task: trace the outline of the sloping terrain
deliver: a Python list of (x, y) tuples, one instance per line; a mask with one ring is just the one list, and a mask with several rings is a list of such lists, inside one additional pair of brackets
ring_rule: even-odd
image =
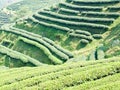
[[(38, 34), (43, 35), (53, 40), (57, 43), (61, 45), (61, 46), (74, 52), (75, 51), (77, 51), (85, 46), (82, 44), (87, 44), (92, 42), (90, 41), (95, 41), (95, 39), (100, 39), (102, 38), (102, 34), (108, 30), (110, 30), (113, 23), (119, 16), (119, 8), (118, 9), (118, 11), (112, 12), (110, 11), (109, 13), (109, 7), (111, 6), (111, 2), (107, 3), (107, 5), (103, 3), (98, 6), (92, 5), (94, 4), (83, 6), (77, 5), (72, 2), (74, 1), (69, 2), (67, 1), (64, 3), (60, 3), (60, 4), (55, 6), (50, 9), (41, 10), (25, 21), (29, 22), (25, 24), (24, 23), (22, 24), (19, 23), (15, 26), (18, 28), (25, 29), (28, 31)], [(114, 1), (112, 2), (114, 7), (118, 7), (117, 5), (119, 5), (119, 1)], [(31, 31), (31, 27), (33, 27), (32, 29)], [(53, 33), (54, 31), (54, 35)]]
[(1, 11), (0, 12), (0, 27), (3, 25), (7, 23), (10, 23), (10, 18), (12, 16)]
[(106, 52), (106, 57), (109, 57), (107, 58), (114, 56), (118, 56), (120, 53), (120, 37), (119, 33), (120, 29), (120, 23), (118, 20), (119, 24), (115, 27), (113, 28), (111, 32), (107, 33), (110, 34), (105, 38), (104, 43), (105, 43), (105, 47), (107, 47)]
[[(53, 5), (53, 2), (57, 1), (50, 2), (48, 6), (52, 3), (52, 7), (48, 7), (43, 5), (44, 9), (40, 9), (36, 11), (39, 7), (33, 5), (33, 8), (31, 5), (33, 0), (26, 0), (22, 6), (30, 4), (31, 8), (34, 12), (32, 15), (28, 11), (27, 14), (23, 13), (23, 17), (25, 14), (25, 17), (19, 19), (13, 23), (8, 24), (4, 24), (0, 29), (0, 86), (0, 90), (120, 90), (120, 33), (119, 35), (120, 27), (120, 0), (93, 0), (95, 1), (87, 0), (69, 0), (63, 1), (58, 4)], [(11, 6), (8, 6), (9, 9), (15, 9)], [(13, 5), (19, 6), (18, 3)]]
[[(120, 87), (120, 57), (115, 57), (107, 60), (95, 61), (82, 62), (73, 63), (69, 63), (61, 65), (55, 66), (45, 66), (37, 67), (29, 68), (31, 67), (16, 68), (8, 70), (0, 70), (0, 77), (3, 79), (0, 79), (0, 90), (40, 90), (118, 90), (120, 89), (119, 85)], [(9, 74), (9, 78), (8, 76)]]
[(47, 6), (48, 7), (50, 7), (50, 5), (53, 5), (60, 2), (61, 1), (63, 0), (54, 0), (56, 1), (52, 0), (34, 0), (36, 1), (32, 0), (27, 1), (29, 0), (3, 0), (5, 1), (1, 0), (0, 1), (0, 27), (5, 24), (7, 23), (16, 22), (14, 21), (20, 18), (28, 15), (32, 13), (37, 11), (38, 10), (43, 8)]
[[(7, 50), (12, 50), (12, 55), (9, 55), (6, 50), (6, 52), (0, 52), (8, 56), (3, 58), (3, 54), (1, 58), (6, 60), (5, 62), (7, 66), (12, 67), (16, 64), (15, 60), (12, 60), (13, 58), (21, 61), (17, 62), (22, 64), (22, 66), (26, 65), (26, 63), (31, 63), (29, 64), (37, 65), (36, 62), (39, 61), (40, 63), (47, 64), (61, 64), (67, 61), (73, 60), (97, 60), (102, 59), (106, 57), (108, 57), (106, 53), (107, 52), (106, 48), (104, 44), (104, 40), (107, 36), (107, 32), (108, 33), (115, 27), (119, 24), (120, 8), (119, 9), (120, 1), (118, 0), (110, 1), (93, 1), (95, 2), (89, 1), (84, 1), (70, 0), (72, 1), (67, 0), (66, 2), (62, 2), (53, 6), (50, 8), (46, 8), (38, 11), (34, 14), (32, 16), (26, 17), (16, 21), (16, 23), (12, 24), (4, 25), (1, 30), (1, 45), (5, 46)], [(23, 55), (27, 55), (23, 58), (14, 56), (12, 56), (15, 52), (19, 53), (23, 56)], [(28, 57), (33, 58), (30, 60), (26, 59), (24, 59)], [(42, 64), (38, 64), (38, 66), (40, 65)], [(85, 57), (84, 59), (82, 58)]]

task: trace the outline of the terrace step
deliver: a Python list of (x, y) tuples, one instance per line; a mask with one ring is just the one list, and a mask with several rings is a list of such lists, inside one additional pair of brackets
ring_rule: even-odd
[(20, 60), (25, 63), (29, 62), (35, 65), (36, 66), (40, 66), (45, 64), (40, 63), (39, 61), (28, 56), (21, 53), (8, 48), (4, 46), (0, 45), (0, 53), (4, 54), (12, 58), (14, 58)]
[(114, 12), (119, 12), (120, 10), (120, 6), (109, 6), (107, 10), (107, 11)]
[(38, 12), (39, 14), (50, 17), (54, 18), (61, 19), (69, 21), (72, 21), (76, 22), (74, 21), (79, 22), (83, 22), (92, 23), (101, 24), (108, 25), (113, 23), (115, 19), (111, 18), (96, 18), (90, 17), (92, 18), (81, 16), (71, 16), (60, 14), (54, 12), (48, 11), (42, 11)]
[(39, 21), (43, 21), (49, 23), (55, 24), (63, 26), (68, 27), (72, 29), (83, 28), (87, 28), (88, 31), (88, 27), (90, 31), (90, 29), (93, 30), (91, 29), (101, 30), (102, 28), (103, 32), (105, 29), (105, 31), (109, 29), (109, 26), (105, 25), (97, 24), (88, 23), (82, 22), (76, 22), (68, 21), (60, 19), (57, 19), (45, 16), (37, 14), (33, 15), (33, 17), (37, 20), (38, 18)]
[(99, 0), (94, 1), (88, 0), (90, 1), (84, 1), (76, 0), (72, 0), (72, 3), (78, 5), (86, 5), (90, 6), (88, 5), (93, 6), (103, 6), (115, 4), (120, 3), (120, 1), (118, 0), (101, 0), (97, 1)]
[(79, 11), (102, 11), (104, 7), (98, 6), (80, 6), (68, 3), (60, 3), (59, 6), (60, 7), (72, 10)]
[(73, 37), (74, 37), (87, 40), (90, 42), (94, 40), (93, 39), (91, 36), (87, 36), (82, 34), (70, 33), (69, 35)]
[(62, 8), (60, 8), (58, 12), (58, 13), (68, 15), (78, 16), (77, 15), (81, 13), (78, 11), (68, 9)]
[[(69, 54), (67, 53), (68, 51), (61, 48), (58, 47), (60, 46), (53, 44), (56, 46), (54, 46), (49, 43), (45, 41), (43, 41), (45, 40), (41, 38), (41, 36), (36, 35), (32, 33), (22, 30), (16, 30), (18, 29), (14, 30), (15, 28), (13, 30), (11, 29), (6, 29), (1, 31), (4, 31), (11, 32), (22, 36), (27, 38), (38, 42), (46, 47), (52, 52), (54, 53), (59, 57), (64, 60), (66, 60), (74, 56), (71, 55), (73, 54)], [(56, 48), (57, 47), (59, 48)]]
[(108, 12), (90, 12), (92, 11), (87, 12), (83, 11), (85, 12), (81, 12), (82, 17), (83, 16), (94, 17), (107, 18), (114, 18), (115, 19), (119, 17), (120, 15), (120, 13), (116, 13)]

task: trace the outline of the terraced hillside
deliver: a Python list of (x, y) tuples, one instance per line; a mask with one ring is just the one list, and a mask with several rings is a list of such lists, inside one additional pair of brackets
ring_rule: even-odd
[(106, 52), (106, 57), (109, 57), (107, 58), (114, 56), (118, 56), (119, 54), (120, 48), (119, 50), (120, 47), (119, 42), (120, 44), (119, 38), (120, 34), (119, 36), (120, 24), (120, 23), (115, 27), (113, 28), (111, 32), (109, 32), (109, 35), (105, 38), (104, 42), (106, 47), (107, 47)]
[[(1, 43), (4, 47), (8, 47), (6, 49), (7, 49), (11, 50), (11, 49), (17, 51), (24, 54), (36, 59), (36, 61), (38, 60), (43, 63), (50, 64), (60, 64), (68, 59), (73, 57), (72, 53), (68, 52), (70, 51), (65, 50), (61, 47), (57, 45), (51, 40), (50, 40), (47, 38), (37, 35), (33, 33), (28, 32), (23, 30), (16, 30), (18, 29), (11, 27), (13, 28), (2, 30), (1, 31), (2, 36), (0, 37), (5, 39), (2, 39)], [(9, 51), (7, 54), (7, 50), (4, 51), (3, 53), (1, 50), (1, 53), (6, 55), (12, 58), (19, 59), (26, 62), (26, 58), (15, 57), (11, 57), (16, 53), (13, 51), (13, 54), (11, 55), (9, 55)], [(54, 56), (58, 56), (58, 58), (57, 58)], [(35, 51), (34, 52), (34, 53), (31, 52)], [(21, 57), (23, 57), (22, 54)], [(25, 60), (23, 60), (21, 59), (25, 59)]]
[[(106, 56), (104, 52), (107, 49), (103, 47), (105, 46), (97, 46), (100, 45), (98, 44), (103, 42), (104, 38), (106, 37), (106, 33), (110, 32), (110, 30), (118, 24), (120, 19), (119, 17), (120, 15), (119, 10), (120, 1), (118, 0), (110, 1), (112, 0), (106, 1), (91, 1), (71, 0), (66, 0), (66, 2), (62, 2), (50, 8), (46, 8), (38, 11), (30, 17), (21, 19), (15, 23), (13, 24), (4, 25), (0, 31), (1, 35), (0, 36), (1, 40), (0, 41), (1, 45), (0, 56), (1, 60), (1, 64), (5, 64), (5, 65), (10, 67), (29, 66), (35, 66), (48, 65), (46, 64), (52, 65), (61, 64), (67, 61), (72, 60), (78, 59), (78, 60), (97, 60), (105, 58)], [(81, 54), (86, 56), (85, 57), (84, 59), (82, 58)]]
[[(55, 66), (45, 66), (37, 67), (29, 68), (31, 67), (16, 68), (8, 70), (0, 70), (0, 77), (3, 79), (0, 79), (0, 90), (40, 90), (119, 90), (120, 88), (120, 57), (112, 57), (114, 58), (110, 58), (107, 60), (93, 61), (85, 62), (69, 63), (61, 65)], [(9, 78), (8, 76), (9, 74)]]
[[(103, 35), (106, 31), (111, 30), (112, 26), (113, 23), (118, 19), (120, 15), (119, 10), (120, 12), (119, 5), (120, 5), (119, 0), (111, 1), (97, 1), (93, 2), (89, 1), (84, 1), (68, 0), (65, 2), (63, 2), (58, 5), (51, 7), (51, 9), (47, 9), (41, 10), (37, 12), (33, 16), (28, 18), (24, 23), (20, 24), (21, 23), (16, 24), (16, 26), (17, 28), (26, 29), (26, 30), (40, 35), (44, 35), (44, 36), (49, 38), (55, 41), (63, 47), (72, 51), (82, 48), (83, 44), (88, 44), (95, 40), (95, 39), (99, 39), (103, 38)], [(117, 10), (113, 10), (109, 8), (115, 8), (115, 6)], [(30, 28), (33, 27), (32, 29)], [(54, 35), (53, 33), (54, 31)]]
[[(52, 7), (41, 9), (31, 15), (32, 14), (26, 13), (28, 14), (22, 13), (26, 16), (19, 19), (13, 23), (7, 24), (2, 25), (0, 29), (0, 86), (0, 90), (120, 90), (120, 33), (119, 35), (120, 27), (120, 0), (93, 0), (95, 1), (87, 0), (66, 0), (54, 5), (51, 1), (48, 6), (52, 3)], [(31, 9), (36, 11), (35, 8), (40, 8), (36, 6), (34, 7), (31, 6)], [(33, 4), (31, 0), (27, 0), (28, 4)], [(10, 6), (9, 9), (14, 8)]]

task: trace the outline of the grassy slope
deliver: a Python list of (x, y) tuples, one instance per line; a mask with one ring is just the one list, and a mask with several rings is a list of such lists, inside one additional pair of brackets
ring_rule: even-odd
[(120, 18), (118, 18), (115, 23), (114, 23), (111, 31), (107, 32), (103, 42), (105, 45), (106, 48), (107, 46), (106, 53), (106, 57), (109, 57), (116, 56), (120, 55), (120, 47), (119, 43), (120, 45), (119, 39), (120, 41), (119, 37), (120, 38), (119, 34), (120, 26), (120, 21), (119, 23), (120, 19)]

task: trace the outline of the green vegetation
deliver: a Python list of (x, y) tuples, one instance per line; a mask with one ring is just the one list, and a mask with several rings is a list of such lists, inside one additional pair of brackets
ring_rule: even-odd
[[(38, 37), (38, 38), (33, 36), (35, 36), (34, 34), (33, 35), (31, 33), (28, 33), (28, 32), (26, 33), (26, 31), (22, 30), (21, 32), (20, 30), (13, 30), (11, 29), (11, 30), (9, 29), (9, 30), (3, 30), (3, 31), (11, 32), (22, 36), (35, 41), (34, 40), (45, 46), (46, 47), (51, 51), (56, 54), (56, 55), (59, 56), (61, 59), (64, 59), (67, 60), (68, 59), (68, 56), (66, 54), (64, 54), (64, 52), (66, 52), (66, 51), (64, 51), (65, 50), (59, 47), (60, 47), (55, 45), (55, 47), (44, 41), (44, 39), (43, 40), (41, 38)], [(69, 55), (70, 57), (71, 55)], [(56, 47), (58, 47), (56, 48)], [(61, 50), (59, 51), (59, 50)], [(61, 51), (63, 51), (61, 52)], [(69, 52), (67, 51), (67, 52)], [(62, 53), (63, 52), (63, 53)]]
[(81, 39), (80, 43), (81, 42), (83, 44), (89, 44), (89, 41), (85, 39)]
[(104, 42), (106, 49), (105, 51), (106, 57), (118, 56), (120, 52), (120, 48), (119, 37), (120, 23), (115, 27), (113, 28), (109, 35), (105, 38)]
[(59, 13), (61, 14), (72, 15), (76, 15), (80, 13), (81, 12), (73, 10), (62, 8), (60, 8)]
[(119, 0), (101, 0), (89, 1), (90, 0), (86, 1), (74, 0), (72, 0), (74, 4), (77, 4), (81, 5), (79, 4), (90, 5), (100, 5), (109, 4), (107, 5), (119, 3)]
[(93, 51), (89, 54), (88, 59), (89, 60), (96, 60), (97, 58), (96, 59), (97, 55), (96, 57), (96, 51)]
[(60, 46), (56, 45), (53, 41), (47, 38), (43, 38), (43, 40), (44, 40), (52, 45), (62, 52), (69, 56), (69, 58), (73, 58), (74, 55), (69, 51), (64, 49)]
[(79, 38), (88, 40), (89, 42), (93, 40), (92, 37), (80, 34), (78, 34), (70, 33), (69, 35), (73, 37), (78, 37)]
[(67, 26), (72, 25), (74, 27), (84, 27), (94, 29), (99, 29), (106, 30), (110, 27), (103, 25), (93, 24), (89, 23), (86, 23), (82, 22), (84, 23), (79, 22), (75, 22), (67, 21), (59, 19), (52, 18), (41, 15), (37, 14), (36, 14), (32, 16), (35, 17), (33, 18), (40, 20), (46, 21), (49, 22), (49, 21), (53, 23), (59, 24), (63, 26)]
[(109, 6), (107, 10), (113, 12), (115, 12), (120, 10), (120, 6)]
[[(83, 89), (87, 90), (87, 88), (94, 88), (95, 86), (99, 86), (99, 88), (103, 88), (103, 86), (100, 87), (100, 83), (101, 85), (103, 81), (107, 81), (103, 83), (105, 83), (109, 84), (109, 82), (107, 82), (108, 78), (109, 78), (111, 82), (117, 80), (118, 82), (117, 78), (119, 77), (120, 61), (119, 57), (114, 57), (116, 58), (111, 58), (107, 60), (106, 60), (87, 62), (79, 63), (81, 62), (73, 63), (68, 63), (58, 66), (47, 66), (49, 67), (44, 66), (33, 68), (27, 68), (25, 67), (21, 69), (17, 69), (3, 70), (0, 71), (1, 73), (0, 77), (4, 77), (6, 76), (10, 73), (9, 77), (4, 78), (1, 80), (0, 81), (0, 89), (3, 90), (9, 90), (9, 88), (14, 89), (24, 89), (22, 90), (29, 89), (35, 90), (38, 88), (41, 90), (49, 89), (50, 90), (60, 89), (75, 88), (79, 87), (79, 85), (83, 86), (79, 88), (85, 88)], [(86, 87), (83, 85), (87, 84)], [(115, 76), (119, 76), (117, 77), (115, 79)], [(117, 83), (114, 83), (115, 85), (116, 86)], [(21, 72), (22, 73), (17, 73), (17, 72)], [(55, 86), (52, 85), (55, 84)], [(117, 88), (119, 88), (119, 87), (115, 87)], [(90, 86), (92, 85), (93, 87)], [(110, 87), (105, 87), (108, 88)], [(27, 70), (27, 74), (26, 72)], [(93, 84), (94, 83), (96, 84)]]
[[(11, 5), (5, 9), (2, 10), (9, 12), (11, 8), (11, 13), (16, 14), (14, 18), (13, 23), (8, 24), (4, 24), (0, 29), (0, 86), (0, 90), (119, 90), (120, 88), (120, 42), (120, 33), (119, 35), (120, 27), (120, 0), (93, 0), (95, 1), (87, 0), (59, 0), (55, 1), (51, 0), (46, 1), (40, 0), (41, 1), (35, 0), (37, 1), (29, 0), (24, 0), (17, 3), (12, 6)], [(19, 18), (17, 21), (15, 18)], [(16, 8), (13, 6), (16, 5)], [(25, 16), (22, 18), (19, 17)]]
[[(95, 59), (96, 61), (98, 56), (96, 56), (97, 54), (96, 48), (99, 43), (103, 43), (102, 42), (106, 36), (103, 35), (108, 32), (112, 29), (113, 25), (118, 25), (114, 23), (116, 22), (116, 21), (120, 15), (119, 12), (109, 12), (108, 8), (112, 5), (114, 6), (118, 6), (119, 2), (120, 1), (80, 1), (81, 4), (80, 5), (73, 3), (76, 1), (74, 0), (67, 0), (66, 2), (62, 2), (57, 5), (52, 6), (51, 8), (40, 10), (33, 14), (32, 17), (29, 18), (22, 22), (22, 24), (21, 25), (18, 21), (17, 23), (15, 26), (15, 27), (23, 29), (36, 34), (42, 35), (53, 40), (54, 41), (64, 48), (71, 50), (74, 54), (75, 55), (74, 57), (76, 57), (82, 53), (78, 53), (80, 52), (89, 51), (85, 53), (87, 57), (90, 55), (91, 51), (95, 51)], [(49, 40), (45, 42), (47, 42), (54, 46), (50, 40)], [(73, 57), (73, 55), (72, 56), (67, 54), (69, 57)], [(94, 4), (96, 4), (97, 2), (98, 6)], [(85, 9), (86, 10), (88, 11), (86, 13)], [(84, 10), (84, 11), (80, 11), (80, 10)], [(107, 57), (106, 55), (103, 57)], [(98, 11), (94, 10), (97, 9)], [(90, 4), (87, 3), (90, 2)], [(53, 34), (53, 35), (51, 34), (52, 32)], [(85, 4), (84, 6), (82, 5)], [(49, 32), (47, 33), (44, 32)]]
[(92, 16), (93, 18), (93, 16), (97, 17), (106, 18), (118, 18), (120, 15), (119, 13), (107, 12), (91, 12), (93, 11), (85, 12), (86, 11), (82, 12), (82, 15)]
[[(114, 74), (116, 75), (112, 75), (99, 80), (88, 82), (81, 85), (76, 86), (68, 88), (63, 89), (66, 90), (79, 90), (77, 89), (85, 90), (89, 90), (87, 89), (92, 90), (96, 89), (95, 90), (97, 89), (100, 90), (100, 89), (104, 90), (109, 89), (110, 90), (114, 90), (116, 88), (116, 90), (119, 89), (116, 87), (120, 87), (118, 86), (113, 85), (115, 84), (119, 85), (118, 81), (119, 83), (119, 78), (120, 74)], [(116, 83), (113, 83), (114, 82)], [(112, 86), (109, 86), (110, 85)], [(105, 87), (106, 87), (106, 88), (105, 89)], [(112, 87), (113, 87), (113, 88), (112, 89)]]
[(100, 34), (93, 34), (93, 38), (98, 39), (102, 39), (102, 35)]
[(93, 23), (104, 24), (108, 25), (113, 23), (114, 21), (114, 19), (110, 18), (93, 18), (85, 17), (73, 16), (69, 16), (61, 14), (58, 14), (54, 12), (46, 11), (41, 11), (38, 13), (46, 16), (47, 16), (56, 18), (70, 21), (74, 21), (79, 22), (77, 21), (82, 22), (86, 22), (91, 23), (89, 22)]
[(81, 11), (102, 11), (103, 7), (97, 7), (93, 6), (95, 7), (89, 6), (77, 6), (72, 4), (66, 3), (60, 3), (59, 6), (62, 7), (74, 10)]
[(19, 59), (23, 61), (25, 63), (29, 62), (37, 66), (39, 66), (43, 64), (34, 59), (30, 57), (20, 53), (16, 51), (11, 50), (1, 45), (0, 46), (0, 53), (10, 56), (12, 58)]
[(63, 62), (61, 61), (52, 55), (51, 53), (47, 48), (40, 44), (34, 41), (23, 38), (18, 38), (21, 40), (26, 43), (33, 45), (34, 45), (42, 50), (43, 50), (43, 51), (51, 61), (51, 63), (56, 64), (61, 64)]
[(58, 25), (51, 24), (43, 22), (36, 20), (32, 17), (31, 17), (27, 20), (31, 20), (35, 23), (36, 23), (46, 26), (50, 28), (54, 28), (60, 30), (67, 31), (71, 31), (69, 28), (60, 26)]
[(91, 36), (91, 33), (86, 31), (80, 30), (75, 30), (75, 33), (82, 34), (87, 36)]

